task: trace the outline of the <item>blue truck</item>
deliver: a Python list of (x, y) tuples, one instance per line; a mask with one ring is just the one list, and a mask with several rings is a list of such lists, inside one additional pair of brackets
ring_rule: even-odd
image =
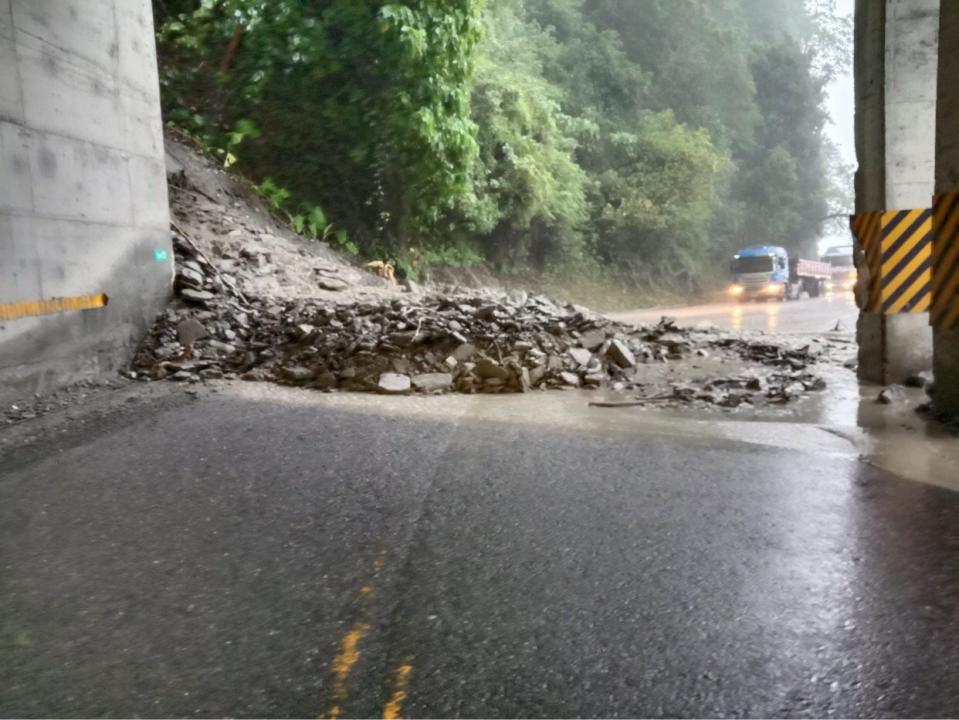
[(790, 258), (785, 248), (777, 246), (754, 246), (741, 249), (732, 258), (730, 268), (733, 282), (728, 291), (736, 300), (761, 299), (774, 299), (782, 301), (800, 298), (803, 292), (814, 298), (823, 294), (832, 276), (831, 265), (819, 261), (796, 258)]

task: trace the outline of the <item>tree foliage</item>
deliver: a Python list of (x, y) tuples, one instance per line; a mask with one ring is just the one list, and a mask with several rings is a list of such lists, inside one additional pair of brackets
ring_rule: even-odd
[(282, 202), (307, 209), (296, 217), (329, 219), (350, 232), (363, 251), (402, 258), (483, 259), (501, 268), (617, 267), (645, 280), (702, 272), (733, 247), (760, 242), (810, 250), (830, 209), (842, 196), (831, 183), (839, 174), (824, 133), (823, 88), (848, 52), (848, 20), (835, 14), (834, 0), (556, 0), (266, 0), (165, 0), (159, 15), (164, 100), (169, 117), (192, 125), (224, 150), (226, 163), (289, 194)]
[[(377, 239), (401, 244), (413, 233), (426, 231), (467, 187), (468, 172), (477, 150), (469, 106), (474, 50), (479, 37), (479, 0), (407, 0), (403, 4), (371, 0), (333, 0), (302, 2), (295, 0), (205, 0), (197, 9), (165, 24), (162, 31), (163, 46), (177, 62), (170, 63), (166, 79), (168, 105), (196, 105), (213, 114), (220, 125), (230, 128), (237, 119), (248, 118), (262, 131), (238, 153), (238, 168), (256, 177), (270, 176), (298, 197), (319, 200), (341, 213), (344, 221), (363, 233), (370, 243)], [(231, 57), (231, 38), (240, 40)]]

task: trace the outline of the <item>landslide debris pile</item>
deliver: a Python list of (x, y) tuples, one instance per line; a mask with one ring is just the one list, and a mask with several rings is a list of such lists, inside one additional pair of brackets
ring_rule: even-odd
[[(523, 293), (453, 292), (447, 295), (404, 294), (389, 298), (338, 301), (318, 298), (292, 300), (246, 296), (237, 289), (246, 271), (242, 263), (231, 261), (231, 275), (225, 274), (184, 236), (174, 232), (177, 297), (160, 318), (133, 363), (139, 377), (193, 382), (220, 377), (264, 380), (326, 390), (335, 389), (389, 393), (428, 392), (498, 393), (560, 387), (596, 388), (606, 384), (616, 390), (642, 390), (649, 401), (698, 401), (732, 408), (742, 403), (785, 402), (807, 390), (821, 389), (822, 382), (806, 370), (816, 359), (814, 352), (719, 333), (682, 330), (667, 318), (652, 327), (618, 324), (576, 305), (559, 305), (546, 298)], [(643, 369), (716, 356), (769, 369), (767, 373), (750, 372), (693, 382), (670, 380), (652, 384)]]
[(625, 393), (641, 404), (736, 406), (783, 403), (824, 384), (808, 369), (817, 362), (819, 351), (788, 346), (784, 340), (706, 330), (683, 330), (667, 319), (655, 325), (636, 327), (615, 322), (575, 305), (563, 305), (522, 292), (448, 290), (441, 293), (406, 292), (357, 267), (321, 242), (306, 242), (274, 219), (256, 197), (183, 139), (169, 135), (167, 142), (171, 210), (174, 218), (175, 297), (144, 342), (133, 363), (133, 377), (191, 382), (220, 378), (263, 380), (312, 388), (392, 393), (425, 392), (501, 393), (553, 388), (604, 388)]

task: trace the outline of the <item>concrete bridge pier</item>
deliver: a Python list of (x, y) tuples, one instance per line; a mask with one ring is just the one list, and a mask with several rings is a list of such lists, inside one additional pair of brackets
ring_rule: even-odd
[(959, 3), (950, 0), (942, 4), (940, 25), (938, 79), (938, 104), (936, 142), (936, 185), (937, 203), (933, 281), (934, 302), (933, 313), (935, 387), (933, 394), (933, 407), (941, 415), (959, 418), (959, 228), (959, 123)]
[[(875, 252), (868, 259), (861, 246), (857, 255), (861, 278), (856, 297), (862, 310), (858, 324), (859, 372), (861, 380), (883, 384), (903, 381), (907, 375), (931, 368), (933, 351), (928, 309), (929, 298), (921, 292), (921, 260), (914, 261), (909, 247), (898, 254), (887, 252), (885, 265), (880, 245), (884, 226), (894, 242), (909, 232), (918, 242), (923, 234), (931, 236), (931, 220), (924, 226), (918, 211), (930, 211), (935, 182), (935, 143), (939, 16), (939, 0), (857, 0), (855, 26), (856, 140), (858, 163), (856, 178), (856, 214), (875, 214), (871, 220)], [(903, 220), (901, 227), (894, 226), (898, 218)], [(911, 215), (890, 211), (914, 211)]]

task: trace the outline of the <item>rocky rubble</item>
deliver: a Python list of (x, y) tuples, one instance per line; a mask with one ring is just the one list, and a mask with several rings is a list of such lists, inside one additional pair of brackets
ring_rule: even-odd
[(524, 392), (536, 389), (606, 388), (615, 393), (633, 393), (633, 403), (709, 405), (730, 408), (745, 404), (782, 404), (825, 385), (808, 369), (817, 362), (817, 351), (789, 347), (768, 337), (685, 329), (666, 319), (655, 325), (635, 327), (614, 322), (577, 305), (563, 304), (523, 292), (466, 291), (451, 289), (430, 295), (415, 287), (406, 293), (345, 261), (320, 243), (308, 243), (283, 228), (216, 167), (176, 138), (167, 138), (175, 172), (169, 175), (174, 222), (175, 299), (158, 320), (134, 361), (133, 374), (138, 378), (194, 382), (220, 378), (268, 381), (323, 390), (369, 391), (387, 394)]
[(130, 385), (130, 380), (122, 375), (118, 377), (79, 381), (46, 394), (38, 393), (10, 404), (0, 407), (0, 426), (10, 425), (27, 420), (31, 420), (83, 403), (100, 393), (120, 389)]
[[(337, 302), (318, 298), (292, 300), (250, 297), (239, 292), (236, 281), (205, 256), (182, 234), (174, 233), (177, 298), (162, 315), (135, 360), (134, 371), (141, 377), (189, 382), (220, 378), (262, 380), (323, 390), (369, 391), (390, 394), (458, 392), (467, 393), (527, 392), (534, 389), (607, 387), (621, 391), (641, 391), (639, 397), (652, 403), (670, 401), (736, 407), (742, 404), (786, 403), (806, 392), (823, 389), (824, 383), (807, 369), (816, 362), (816, 353), (806, 348), (788, 348), (763, 338), (749, 338), (710, 330), (690, 331), (665, 318), (652, 327), (619, 324), (574, 304), (560, 305), (544, 297), (524, 293), (462, 292)], [(706, 360), (735, 363), (740, 372), (701, 380), (649, 382), (649, 368)]]

